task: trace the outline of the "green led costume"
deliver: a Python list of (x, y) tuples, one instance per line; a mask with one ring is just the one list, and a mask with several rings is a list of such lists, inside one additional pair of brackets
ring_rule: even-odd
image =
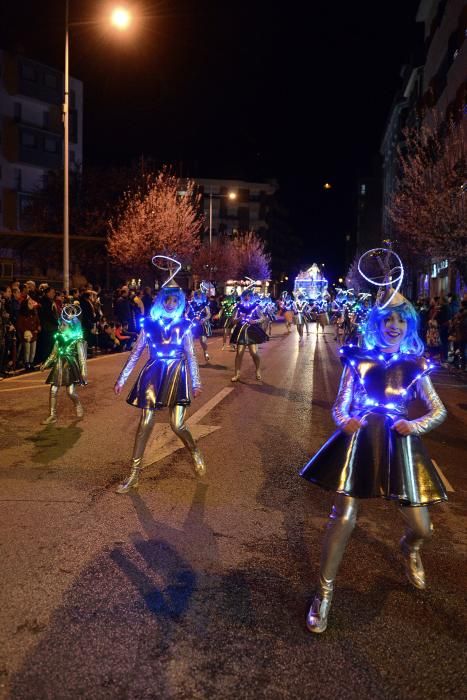
[(76, 305), (67, 305), (62, 311), (60, 327), (54, 335), (54, 346), (52, 352), (43, 364), (41, 370), (52, 367), (45, 383), (50, 384), (49, 417), (43, 421), (43, 425), (57, 422), (57, 402), (58, 390), (61, 386), (65, 386), (69, 397), (75, 406), (77, 418), (83, 418), (84, 411), (76, 390), (76, 385), (87, 385), (87, 345), (83, 338), (82, 328), (78, 316), (82, 312)]

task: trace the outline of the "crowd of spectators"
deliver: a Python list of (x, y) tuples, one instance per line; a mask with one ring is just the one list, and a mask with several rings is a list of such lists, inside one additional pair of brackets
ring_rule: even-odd
[[(82, 312), (80, 318), (90, 357), (97, 353), (120, 352), (131, 348), (139, 332), (141, 318), (148, 315), (156, 292), (149, 287), (138, 289), (124, 285), (113, 292), (105, 292), (98, 286), (88, 285), (79, 289), (71, 289), (68, 295), (44, 283), (37, 286), (33, 280), (24, 283), (14, 280), (10, 285), (0, 288), (0, 379), (21, 369), (31, 371), (47, 358), (52, 349), (63, 304), (79, 302)], [(449, 363), (465, 370), (467, 347), (467, 296), (460, 302), (455, 294), (430, 298), (420, 298), (416, 304), (420, 319), (420, 335), (426, 341), (427, 353), (445, 365)], [(214, 326), (219, 313), (219, 297), (212, 296), (209, 302)]]
[[(148, 286), (140, 290), (124, 285), (113, 292), (106, 292), (98, 286), (88, 285), (79, 289), (71, 289), (67, 295), (45, 283), (38, 285), (32, 280), (25, 283), (14, 280), (11, 284), (0, 288), (0, 380), (20, 370), (32, 371), (46, 359), (52, 350), (63, 304), (78, 302), (81, 308), (80, 318), (90, 357), (98, 353), (120, 352), (131, 348), (139, 332), (141, 318), (148, 315), (156, 292)], [(213, 297), (211, 312), (216, 313), (219, 307)]]
[(453, 364), (461, 369), (465, 370), (466, 366), (467, 336), (467, 294), (461, 302), (455, 294), (449, 294), (445, 296), (437, 296), (431, 299), (421, 297), (416, 304), (420, 319), (420, 334), (426, 344), (427, 351), (433, 358), (438, 358), (443, 365)]

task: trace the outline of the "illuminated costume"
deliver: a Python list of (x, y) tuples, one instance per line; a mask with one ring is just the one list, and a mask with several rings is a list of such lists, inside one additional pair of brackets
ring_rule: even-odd
[[(237, 301), (235, 293), (230, 295), (226, 295), (221, 302), (221, 309), (219, 317), (223, 320), (223, 341), (222, 350), (226, 348), (227, 341), (230, 337), (234, 321), (233, 322), (235, 309)], [(231, 343), (230, 342), (232, 349), (234, 349)]]
[(208, 353), (207, 338), (212, 335), (210, 320), (211, 314), (206, 294), (202, 289), (194, 292), (192, 300), (188, 302), (187, 318), (191, 321), (192, 325), (191, 331), (194, 339), (199, 339), (205, 360), (209, 361), (210, 358)]
[(309, 306), (307, 301), (303, 294), (297, 292), (292, 308), (294, 315), (294, 320), (299, 336), (299, 342), (303, 342), (303, 330), (305, 326), (307, 336), (309, 333)]
[[(356, 522), (359, 499), (380, 497), (397, 501), (406, 524), (406, 532), (400, 543), (408, 579), (417, 588), (425, 588), (425, 577), (419, 551), (423, 541), (432, 535), (432, 527), (427, 506), (447, 499), (443, 484), (419, 437), (439, 425), (445, 419), (446, 411), (428, 376), (431, 366), (421, 355), (423, 346), (416, 332), (417, 320), (413, 306), (397, 293), (390, 304), (374, 308), (369, 317), (365, 333), (368, 349), (349, 346), (340, 349), (344, 368), (338, 393), (333, 409), (333, 417), (339, 429), (300, 472), (303, 478), (337, 494), (326, 529), (321, 557), (319, 586), (307, 618), (308, 630), (318, 633), (325, 631), (333, 593), (334, 583), (343, 554)], [(406, 324), (407, 334), (396, 352), (391, 352), (381, 329), (382, 325), (396, 323), (395, 318)], [(415, 420), (407, 421), (408, 404), (416, 397), (421, 399), (428, 409), (425, 415)]]
[(293, 321), (294, 317), (293, 304), (293, 299), (289, 296), (288, 292), (283, 292), (281, 296), (282, 301), (283, 313), (286, 325), (286, 330), (288, 334), (290, 334)]
[(277, 308), (275, 302), (271, 299), (270, 294), (261, 299), (260, 303), (260, 307), (262, 312), (264, 316), (264, 331), (268, 334), (270, 338), (272, 334), (272, 324), (276, 319), (276, 314)]
[(240, 374), (245, 348), (247, 347), (254, 362), (256, 370), (256, 379), (261, 380), (260, 363), (260, 357), (258, 351), (258, 345), (269, 340), (268, 336), (263, 329), (264, 317), (259, 306), (259, 301), (256, 297), (250, 290), (246, 289), (242, 294), (234, 315), (234, 325), (231, 336), (231, 343), (237, 345), (235, 361), (235, 373), (231, 380), (236, 383), (240, 378)]
[[(183, 316), (185, 304), (185, 295), (178, 286), (163, 286), (150, 311), (150, 315), (142, 320), (142, 328), (134, 347), (116, 382), (115, 391), (119, 393), (138, 361), (144, 350), (148, 350), (149, 356), (127, 398), (127, 403), (143, 410), (135, 440), (131, 464), (131, 471), (128, 479), (117, 488), (117, 493), (127, 493), (130, 489), (138, 486), (144, 451), (154, 425), (157, 410), (168, 408), (170, 412), (170, 425), (173, 431), (182, 441), (192, 456), (196, 473), (204, 476), (205, 468), (204, 460), (185, 422), (186, 407), (191, 404), (190, 378), (195, 395), (201, 390), (201, 384), (198, 366), (194, 350), (191, 329), (191, 322)], [(153, 263), (160, 267), (160, 262), (154, 262), (166, 256), (155, 256)]]
[(61, 323), (58, 330), (54, 335), (54, 345), (51, 353), (41, 366), (41, 370), (52, 368), (45, 382), (50, 385), (49, 402), (49, 416), (41, 423), (45, 425), (56, 423), (57, 419), (57, 403), (59, 387), (65, 386), (69, 397), (74, 404), (77, 417), (82, 419), (84, 411), (76, 390), (77, 385), (85, 386), (87, 382), (87, 345), (83, 338), (83, 331), (78, 317), (81, 312), (80, 306), (71, 304), (63, 307), (61, 314)]
[(328, 304), (327, 300), (325, 298), (321, 298), (315, 301), (314, 309), (317, 314), (317, 333), (318, 331), (318, 327), (321, 327), (322, 333), (324, 334), (326, 326), (329, 325)]

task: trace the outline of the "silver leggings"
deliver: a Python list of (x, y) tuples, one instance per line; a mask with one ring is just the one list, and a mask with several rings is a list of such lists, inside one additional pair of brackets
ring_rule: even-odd
[[(156, 411), (148, 409), (143, 409), (134, 444), (131, 466), (140, 470), (147, 443), (153, 429), (156, 417)], [(196, 444), (188, 427), (185, 422), (186, 406), (176, 405), (170, 409), (170, 425), (172, 430), (182, 441), (192, 456), (196, 451)]]
[[(59, 388), (57, 385), (51, 384), (50, 387), (49, 401), (50, 415), (56, 415), (57, 409), (57, 399)], [(67, 394), (75, 406), (81, 405), (75, 384), (72, 384), (66, 387)]]
[[(324, 591), (332, 592), (333, 586), (346, 546), (356, 524), (359, 499), (341, 494), (337, 494), (334, 504), (331, 510), (325, 532), (321, 556), (320, 571), (320, 585)], [(399, 508), (406, 525), (405, 540), (408, 546), (415, 550), (419, 549), (424, 540), (431, 537), (433, 529), (427, 506), (412, 507), (408, 506), (400, 506)]]
[(249, 352), (254, 362), (257, 372), (260, 368), (260, 357), (258, 352), (258, 348), (257, 344), (246, 345), (242, 344), (237, 344), (237, 352), (235, 358), (235, 369), (236, 373), (240, 373), (241, 368), (244, 354), (246, 347), (248, 347)]

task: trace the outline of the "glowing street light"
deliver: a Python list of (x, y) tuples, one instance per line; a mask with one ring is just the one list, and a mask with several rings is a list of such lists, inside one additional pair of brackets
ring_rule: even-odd
[(110, 21), (113, 26), (120, 31), (124, 31), (128, 29), (132, 21), (132, 16), (128, 9), (121, 7), (117, 7), (113, 9), (111, 14)]
[(232, 201), (237, 200), (237, 193), (232, 190), (225, 194), (221, 194), (221, 193), (214, 195), (211, 186), (209, 194), (209, 271), (211, 274), (212, 264), (211, 266), (212, 250), (212, 241), (213, 219), (213, 209), (212, 202), (214, 196), (219, 198), (224, 197)]
[[(68, 292), (70, 287), (69, 271), (70, 267), (69, 260), (69, 29), (70, 25), (69, 18), (69, 0), (65, 1), (65, 50), (64, 73), (64, 89), (62, 109), (64, 134), (63, 153), (64, 186), (63, 197), (63, 287), (64, 291)], [(132, 22), (132, 15), (125, 7), (117, 7), (111, 12), (110, 21), (112, 26), (120, 31), (126, 30)]]

